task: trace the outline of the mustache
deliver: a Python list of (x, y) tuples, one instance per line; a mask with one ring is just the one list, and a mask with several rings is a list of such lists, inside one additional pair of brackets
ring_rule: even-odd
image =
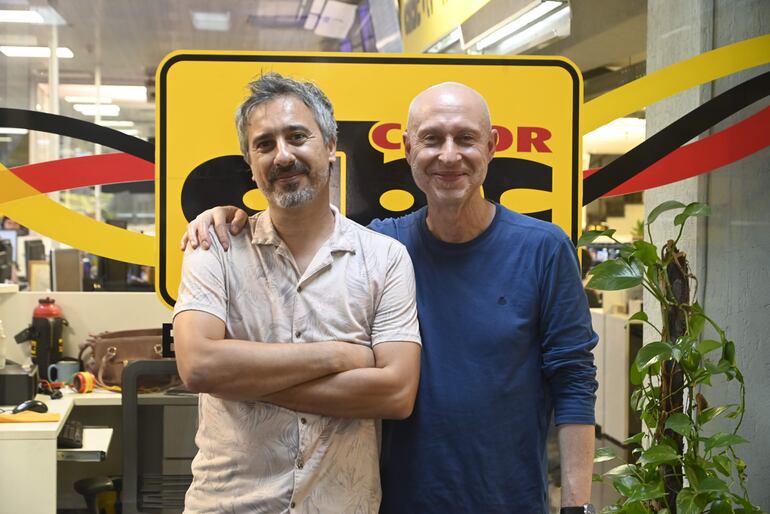
[(272, 182), (278, 179), (281, 175), (286, 174), (300, 173), (309, 174), (311, 169), (306, 165), (299, 161), (294, 161), (291, 165), (282, 167), (278, 166), (272, 166), (268, 173), (268, 180)]

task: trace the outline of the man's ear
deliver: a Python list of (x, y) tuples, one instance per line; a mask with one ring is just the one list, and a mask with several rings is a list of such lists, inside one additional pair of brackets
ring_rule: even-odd
[(496, 147), (498, 142), (499, 136), (497, 129), (492, 128), (490, 132), (490, 136), (487, 145), (488, 157), (488, 161), (491, 161), (496, 151)]
[(327, 145), (328, 146), (329, 154), (329, 162), (333, 165), (336, 161), (336, 152), (337, 142), (338, 141), (334, 140)]
[(403, 147), (405, 152), (405, 156), (407, 163), (411, 165), (411, 144), (409, 135), (408, 131), (404, 131), (402, 135)]

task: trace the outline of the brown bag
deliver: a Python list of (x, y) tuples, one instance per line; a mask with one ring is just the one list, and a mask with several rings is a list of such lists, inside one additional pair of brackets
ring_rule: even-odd
[(99, 385), (106, 386), (121, 386), (123, 369), (132, 361), (141, 360), (158, 359), (162, 358), (162, 328), (155, 329), (143, 329), (106, 332), (89, 336), (88, 340), (80, 346), (80, 358), (84, 369), (94, 374)]

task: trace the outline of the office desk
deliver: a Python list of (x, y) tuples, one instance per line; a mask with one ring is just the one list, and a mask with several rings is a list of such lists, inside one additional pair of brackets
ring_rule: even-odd
[[(0, 423), (0, 514), (30, 513), (41, 514), (55, 514), (57, 506), (56, 496), (57, 482), (57, 436), (75, 405), (120, 405), (120, 395), (116, 393), (92, 393), (88, 394), (65, 394), (62, 399), (52, 400), (48, 396), (39, 395), (35, 398), (44, 402), (49, 406), (49, 412), (60, 413), (59, 422), (41, 423)], [(110, 437), (98, 439), (99, 448), (89, 448), (84, 446), (84, 450), (67, 450), (61, 451), (67, 453), (97, 450), (107, 453)], [(101, 429), (108, 430), (111, 436), (112, 429)]]

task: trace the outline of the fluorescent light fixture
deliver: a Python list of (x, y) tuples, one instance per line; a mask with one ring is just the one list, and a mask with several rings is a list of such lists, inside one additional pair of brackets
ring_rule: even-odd
[(28, 129), (11, 127), (0, 127), (0, 134), (13, 135), (24, 135), (28, 133)]
[(480, 39), (476, 42), (477, 49), (482, 50), (521, 30), (530, 24), (565, 4), (559, 1), (549, 0), (545, 0), (540, 4), (521, 15), (516, 17)]
[(98, 124), (106, 127), (121, 128), (127, 128), (134, 127), (135, 123), (133, 121), (125, 120), (105, 120), (100, 122)]
[(66, 102), (73, 103), (94, 103), (108, 104), (112, 103), (112, 99), (105, 97), (98, 98), (95, 96), (65, 96), (64, 98)]
[(11, 142), (12, 140), (12, 138), (8, 136), (0, 136), (0, 142), (5, 143)]
[(139, 130), (137, 129), (125, 129), (119, 131), (129, 135), (137, 137), (139, 134)]
[(96, 116), (97, 112), (102, 116), (118, 116), (120, 112), (120, 106), (113, 104), (102, 104), (98, 105), (92, 104), (74, 104), (73, 108), (77, 111), (86, 116)]
[(496, 49), (496, 53), (503, 54), (510, 54), (517, 53), (542, 44), (555, 38), (561, 38), (569, 36), (570, 32), (570, 21), (571, 11), (569, 6), (554, 13), (550, 16), (511, 36), (507, 39), (500, 43)]
[(427, 49), (427, 53), (440, 53), (460, 40), (462, 36), (462, 32), (459, 26), (452, 31), (448, 34), (442, 38), (429, 48)]
[[(99, 89), (99, 95), (101, 99), (101, 103), (108, 104), (110, 101), (123, 102), (147, 103), (147, 90), (145, 86), (113, 85), (102, 85)], [(92, 84), (61, 84), (59, 87), (59, 95), (66, 99), (69, 97), (80, 97), (85, 101), (78, 101), (72, 103), (95, 103), (97, 95), (97, 87)]]
[(50, 25), (66, 25), (66, 21), (52, 6), (48, 5), (42, 6), (32, 6), (31, 10), (40, 15), (43, 20), (43, 23)]
[(14, 23), (37, 24), (44, 24), (44, 19), (38, 12), (30, 10), (0, 10), (0, 23)]
[(203, 31), (228, 31), (230, 28), (230, 12), (209, 12), (191, 11), (192, 22), (195, 29)]
[[(9, 57), (50, 58), (50, 47), (36, 46), (0, 46), (0, 52)], [(74, 56), (73, 52), (68, 47), (59, 47), (57, 50), (57, 58), (73, 58)]]

